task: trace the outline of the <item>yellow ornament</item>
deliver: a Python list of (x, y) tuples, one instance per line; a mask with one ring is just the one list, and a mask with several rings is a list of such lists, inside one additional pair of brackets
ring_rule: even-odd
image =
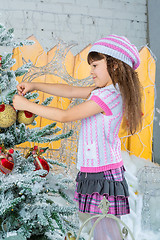
[(18, 122), (20, 123), (24, 123), (25, 125), (29, 125), (30, 124), (34, 121), (35, 117), (35, 114), (32, 113), (27, 111), (18, 111), (17, 118)]
[(65, 240), (76, 240), (76, 239), (72, 233), (68, 232), (65, 238)]
[(77, 239), (73, 236), (72, 236), (68, 239), (71, 240), (75, 240)]
[(3, 128), (7, 128), (13, 125), (16, 121), (16, 112), (14, 108), (10, 105), (6, 104), (1, 104), (0, 107), (0, 127)]

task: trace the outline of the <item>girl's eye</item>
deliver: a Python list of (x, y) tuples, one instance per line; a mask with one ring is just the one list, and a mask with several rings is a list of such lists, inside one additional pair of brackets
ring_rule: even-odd
[(96, 67), (98, 65), (93, 65), (93, 67)]

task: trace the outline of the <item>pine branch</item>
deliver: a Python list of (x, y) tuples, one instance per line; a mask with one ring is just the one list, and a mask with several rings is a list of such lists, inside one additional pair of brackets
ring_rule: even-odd
[(26, 99), (35, 99), (40, 95), (36, 92), (34, 92), (32, 93), (31, 91), (29, 94), (28, 92), (25, 96)]
[(53, 220), (54, 219), (55, 220), (58, 226), (61, 231), (61, 232), (65, 234), (65, 230), (63, 226), (63, 222), (60, 216), (57, 212), (53, 212), (51, 216)]
[(32, 62), (29, 62), (20, 67), (16, 70), (15, 69), (15, 73), (14, 71), (16, 77), (22, 76), (23, 75), (28, 72), (28, 69), (33, 65)]
[(49, 159), (44, 157), (45, 160), (50, 164), (51, 164), (52, 168), (54, 164), (55, 165), (65, 168), (67, 168), (67, 165), (59, 162), (56, 160)]
[(46, 106), (50, 104), (53, 99), (53, 97), (49, 97), (45, 99), (42, 103), (42, 105), (45, 105)]
[(20, 197), (18, 197), (15, 199), (11, 201), (9, 201), (8, 200), (7, 205), (4, 209), (3, 206), (0, 210), (0, 216), (4, 215), (2, 216), (4, 216), (10, 211), (12, 210), (10, 209), (14, 209), (14, 207), (18, 205), (24, 200), (24, 196)]
[(63, 191), (61, 190), (63, 189), (59, 189), (59, 192), (60, 196), (68, 202), (72, 204), (73, 204), (73, 200)]

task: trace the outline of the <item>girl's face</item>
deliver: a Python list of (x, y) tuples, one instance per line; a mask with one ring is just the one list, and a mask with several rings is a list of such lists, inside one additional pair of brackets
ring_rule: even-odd
[(103, 60), (97, 60), (90, 63), (91, 69), (91, 74), (97, 88), (98, 87), (104, 87), (108, 85), (112, 84), (112, 80), (108, 72), (107, 68), (107, 64), (105, 59), (101, 59)]

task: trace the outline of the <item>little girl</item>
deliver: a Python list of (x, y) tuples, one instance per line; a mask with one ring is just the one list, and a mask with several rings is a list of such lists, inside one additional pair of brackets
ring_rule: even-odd
[[(75, 195), (74, 199), (79, 203), (79, 211), (84, 213), (95, 214), (102, 214), (98, 206), (104, 195), (109, 200), (110, 204), (109, 213), (119, 217), (130, 212), (128, 197), (128, 187), (124, 175), (124, 170), (123, 161), (121, 155), (121, 143), (118, 134), (122, 119), (124, 117), (128, 131), (133, 134), (141, 124), (142, 117), (141, 104), (141, 89), (139, 80), (135, 69), (139, 66), (140, 62), (139, 54), (135, 46), (131, 44), (127, 38), (114, 35), (110, 35), (94, 43), (89, 52), (87, 60), (91, 68), (91, 74), (95, 85), (91, 87), (77, 87), (64, 84), (50, 84), (34, 82), (33, 83), (21, 82), (17, 87), (19, 95), (15, 95), (13, 99), (13, 105), (18, 110), (26, 110), (42, 117), (61, 122), (67, 122), (82, 119), (82, 123), (79, 138), (77, 162), (77, 167), (79, 170), (76, 180), (77, 181)], [(26, 93), (35, 90), (42, 91), (53, 95), (71, 98), (79, 98), (88, 99), (85, 102), (66, 110), (36, 104), (23, 97)], [(121, 240), (120, 234), (117, 227), (115, 220), (109, 219), (105, 219), (98, 224), (93, 235), (95, 240)]]

